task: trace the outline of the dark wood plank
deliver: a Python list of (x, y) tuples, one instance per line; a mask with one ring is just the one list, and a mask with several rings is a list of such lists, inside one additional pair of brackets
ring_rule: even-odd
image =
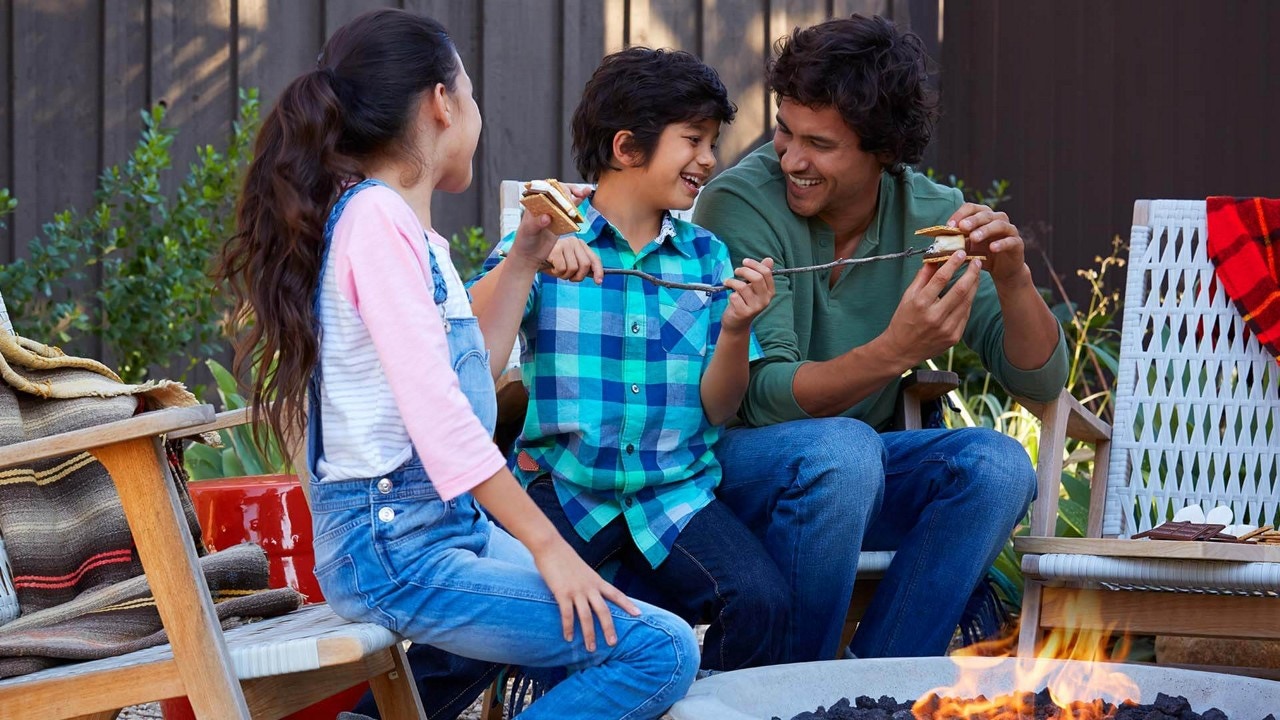
[(501, 180), (547, 177), (560, 167), (561, 149), (556, 139), (563, 130), (559, 127), (563, 94), (562, 55), (556, 41), (562, 28), (556, 0), (527, 0), (519, 3), (487, 2), (481, 15), (483, 84), (479, 90), (484, 114), (495, 126), (483, 135), (477, 165), (484, 186), (481, 198), (481, 217), (488, 236), (496, 236), (499, 217), (498, 185)]
[(90, 0), (53, 4), (18, 2), (12, 6), (13, 61), (11, 90), (13, 98), (12, 130), (13, 194), (21, 201), (12, 222), (13, 236), (18, 239), (15, 256), (27, 256), (26, 243), (39, 233), (40, 226), (58, 212), (74, 205), (84, 209), (90, 204), (98, 173), (100, 120), (98, 111), (101, 89), (98, 75), (83, 69), (95, 67), (101, 60), (98, 4)]
[(298, 3), (291, 0), (238, 0), (235, 20), (238, 39), (236, 57), (237, 76), (234, 80), (235, 88), (258, 88), (263, 116), (274, 104), (279, 94), (296, 76), (313, 68), (325, 38), (322, 34), (324, 23), (322, 8), (315, 3)]
[(681, 49), (702, 57), (707, 50), (702, 44), (702, 36), (700, 32), (700, 19), (703, 13), (718, 12), (718, 5), (713, 9), (707, 7), (703, 0), (649, 0), (649, 15), (647, 45), (653, 47)]
[(381, 7), (399, 7), (403, 4), (397, 0), (323, 0), (324, 24), (324, 34), (326, 38), (342, 25), (364, 12)]
[[(472, 81), (477, 102), (481, 101), (484, 88), (488, 81), (481, 58), (481, 29), (480, 22), (482, 3), (476, 2), (461, 3), (450, 0), (405, 0), (404, 9), (428, 16), (443, 24), (450, 34), (464, 66)], [(435, 229), (447, 238), (469, 226), (482, 225), (480, 199), (487, 192), (497, 192), (489, 185), (497, 185), (487, 178), (480, 163), (481, 154), (479, 150), (473, 164), (474, 173), (471, 188), (460, 194), (437, 193), (433, 196), (432, 221)], [(480, 142), (482, 148), (487, 136), (498, 126), (485, 110), (482, 102), (480, 107), (485, 123)]]
[[(11, 61), (13, 53), (0, 51), (0, 188), (12, 189), (14, 180), (13, 165), (12, 106), (10, 94), (11, 87), (10, 78), (12, 72)], [(10, 22), (13, 0), (0, 0), (0, 44), (5, 48), (13, 48), (15, 43)], [(12, 217), (7, 217), (0, 221), (4, 226), (0, 231), (0, 263), (7, 263), (14, 255), (13, 244)]]
[(577, 170), (573, 159), (571, 129), (572, 116), (580, 100), (584, 87), (605, 53), (605, 9), (598, 0), (563, 0), (562, 41), (562, 57), (561, 61), (563, 81), (559, 130), (561, 137), (559, 178), (580, 181), (585, 180)]
[(765, 132), (771, 114), (763, 74), (766, 46), (768, 9), (765, 0), (722, 0), (715, 5), (715, 12), (708, 11), (703, 18), (703, 59), (717, 70), (728, 91), (730, 99), (738, 105), (738, 114), (733, 124), (722, 129), (717, 155), (720, 169), (727, 167), (756, 145)]

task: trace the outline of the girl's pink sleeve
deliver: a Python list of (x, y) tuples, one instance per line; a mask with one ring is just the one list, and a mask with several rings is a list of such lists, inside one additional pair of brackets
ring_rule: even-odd
[(352, 198), (334, 230), (334, 250), (340, 292), (355, 307), (369, 333), (409, 435), (429, 477), (443, 499), (450, 499), (468, 491), (504, 468), (504, 459), (461, 391), (433, 294), (429, 254), (423, 229), (409, 207), (390, 189), (370, 188)]

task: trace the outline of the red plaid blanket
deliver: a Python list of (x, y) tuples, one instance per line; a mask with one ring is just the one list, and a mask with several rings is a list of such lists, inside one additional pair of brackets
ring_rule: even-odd
[(1280, 360), (1280, 199), (1209, 197), (1207, 201), (1207, 252), (1215, 267), (1215, 274), (1259, 342)]

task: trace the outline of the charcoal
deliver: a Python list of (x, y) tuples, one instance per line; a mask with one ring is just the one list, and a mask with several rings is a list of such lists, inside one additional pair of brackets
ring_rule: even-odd
[[(874, 700), (868, 696), (859, 696), (853, 701), (843, 697), (828, 708), (820, 705), (816, 710), (795, 715), (791, 720), (982, 720), (981, 716), (953, 717), (951, 713), (938, 713), (944, 699), (931, 693), (918, 701), (900, 702), (886, 695)], [(1155, 701), (1149, 704), (1140, 704), (1128, 701), (1115, 705), (1106, 702), (1102, 703), (1103, 716), (1109, 720), (1229, 720), (1228, 716), (1217, 708), (1210, 708), (1202, 714), (1196, 712), (1185, 697), (1158, 693)], [(1027, 693), (1003, 698), (1009, 708), (1015, 705), (1033, 706), (1034, 715), (1022, 714), (1018, 720), (1062, 720), (1064, 713), (1053, 702), (1048, 690), (1044, 689), (1034, 695)], [(1269, 714), (1264, 720), (1277, 720), (1274, 714)], [(919, 713), (912, 711), (915, 704), (919, 704)], [(1013, 717), (1012, 713), (1005, 713), (1000, 717)], [(986, 701), (980, 696), (972, 700)], [(775, 716), (772, 720), (783, 720)]]
[(1153, 708), (1173, 717), (1179, 717), (1185, 712), (1190, 711), (1190, 704), (1184, 697), (1178, 696), (1173, 696), (1160, 692), (1152, 704)]

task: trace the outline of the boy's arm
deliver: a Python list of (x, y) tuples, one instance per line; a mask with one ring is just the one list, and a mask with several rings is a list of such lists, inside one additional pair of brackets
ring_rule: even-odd
[(713, 351), (700, 383), (700, 394), (704, 412), (712, 425), (723, 425), (737, 413), (748, 386), (750, 361), (761, 357), (762, 353), (750, 330), (752, 320), (768, 305), (774, 294), (772, 271), (773, 261), (767, 258), (763, 262), (747, 259), (724, 284), (733, 291), (726, 299), (720, 300), (722, 313), (718, 319), (719, 331), (713, 326), (712, 333), (715, 342)]
[(722, 329), (714, 350), (700, 383), (700, 394), (705, 415), (712, 425), (722, 425), (737, 413), (749, 381), (749, 348), (751, 344), (750, 332), (727, 332)]

